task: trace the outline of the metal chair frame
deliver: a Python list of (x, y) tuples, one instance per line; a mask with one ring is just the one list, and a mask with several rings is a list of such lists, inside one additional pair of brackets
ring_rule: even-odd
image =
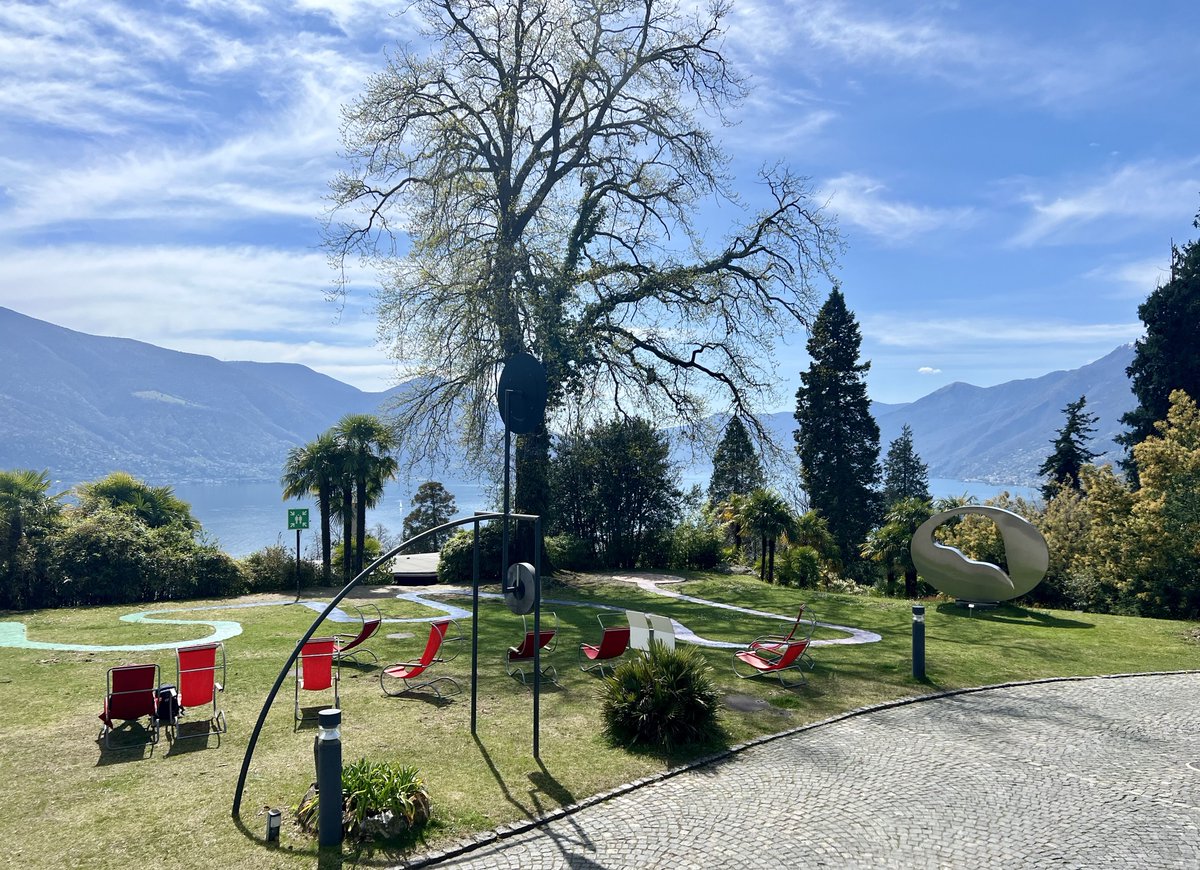
[[(176, 650), (178, 700), (180, 709), (179, 714), (166, 722), (172, 741), (179, 739), (188, 739), (226, 733), (227, 727), (224, 711), (218, 708), (217, 693), (223, 693), (227, 675), (226, 658), (223, 643), (215, 642), (182, 647)], [(212, 704), (208, 717), (209, 729), (193, 734), (179, 734), (178, 727), (180, 718), (187, 715), (187, 711), (205, 707)], [(212, 663), (185, 666), (184, 659), (204, 653), (211, 649), (213, 653)], [(188, 675), (208, 672), (212, 678), (211, 682), (199, 683)]]
[(777, 654), (762, 647), (755, 647), (754, 643), (764, 638), (759, 638), (747, 648), (735, 651), (733, 655), (733, 671), (736, 676), (743, 679), (766, 675), (776, 675), (784, 688), (793, 688), (805, 684), (807, 679), (801, 674), (800, 679), (789, 683), (784, 679), (784, 672), (795, 670), (798, 674), (802, 665), (802, 658), (809, 645), (809, 640), (794, 640), (784, 644)]
[[(439, 699), (443, 696), (438, 684), (444, 682), (454, 687), (456, 693), (461, 692), (461, 688), (455, 679), (447, 675), (438, 675), (420, 682), (412, 682), (435, 665), (452, 661), (458, 654), (458, 647), (465, 638), (456, 620), (447, 618), (434, 621), (430, 626), (430, 633), (420, 659), (401, 662), (383, 668), (380, 673), (381, 688), (386, 695), (396, 697), (424, 688), (432, 688)], [(400, 680), (406, 686), (403, 690), (394, 692), (388, 689), (388, 678)], [(446, 649), (450, 654), (441, 654)]]
[[(294, 676), (294, 714), (296, 722), (307, 721), (314, 721), (316, 717), (303, 715), (300, 711), (299, 698), (299, 691), (323, 691), (331, 687), (334, 695), (333, 707), (340, 707), (339, 689), (340, 665), (336, 657), (337, 639), (333, 636), (312, 638), (305, 643), (296, 661)], [(315, 687), (304, 685), (306, 673), (312, 666), (305, 665), (306, 661), (318, 661), (322, 659), (329, 659), (330, 684), (322, 682)], [(328, 646), (328, 651), (317, 649)], [(325, 672), (322, 665), (322, 677)]]
[[(508, 648), (505, 653), (505, 671), (508, 676), (519, 676), (523, 684), (528, 685), (525, 670), (520, 666), (524, 663), (533, 663), (535, 658), (536, 645), (540, 646), (542, 655), (541, 676), (556, 684), (558, 675), (554, 665), (546, 663), (545, 654), (552, 652), (556, 649), (559, 635), (557, 614), (553, 612), (543, 612), (539, 638), (535, 639), (534, 629), (528, 624), (527, 615), (522, 615), (523, 639), (518, 645)], [(552, 627), (547, 629), (544, 624), (547, 617), (552, 621)]]
[(616, 662), (621, 659), (630, 646), (630, 625), (605, 625), (603, 613), (596, 616), (603, 632), (598, 644), (581, 643), (578, 654), (580, 670), (586, 672), (596, 671), (602, 676), (606, 667), (615, 672)]
[[(112, 748), (111, 735), (116, 728), (113, 724), (114, 719), (124, 722), (136, 721), (147, 716), (150, 721), (150, 737), (148, 741), (120, 748), (131, 748), (158, 744), (160, 722), (157, 717), (158, 691), (161, 685), (159, 665), (155, 664), (136, 664), (109, 668), (106, 678), (106, 692), (103, 710), (99, 717), (104, 724), (98, 738), (103, 739), (106, 750)], [(152, 683), (146, 686), (138, 685), (132, 688), (113, 688), (118, 681), (122, 683), (147, 673), (152, 675)]]
[[(374, 603), (367, 603), (363, 605), (354, 605), (362, 624), (356, 635), (344, 634), (337, 634), (338, 645), (335, 654), (339, 662), (350, 661), (357, 664), (359, 655), (370, 656), (373, 663), (378, 663), (378, 657), (369, 649), (361, 644), (376, 634), (382, 624), (383, 618), (379, 609)], [(364, 607), (372, 609), (374, 613), (374, 617), (368, 617), (364, 611)]]

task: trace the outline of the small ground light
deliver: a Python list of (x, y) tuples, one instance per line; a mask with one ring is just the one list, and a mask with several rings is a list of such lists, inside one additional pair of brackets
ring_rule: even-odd
[(268, 809), (267, 816), (266, 841), (270, 843), (279, 841), (281, 825), (281, 811), (278, 809)]

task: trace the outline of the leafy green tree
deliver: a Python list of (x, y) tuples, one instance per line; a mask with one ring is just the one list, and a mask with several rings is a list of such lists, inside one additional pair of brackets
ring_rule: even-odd
[(808, 370), (801, 373), (801, 385), (797, 391), (795, 418), (799, 427), (794, 435), (801, 465), (801, 477), (811, 505), (824, 516), (838, 545), (843, 563), (848, 566), (860, 558), (861, 545), (879, 515), (880, 497), (876, 488), (879, 481), (879, 429), (870, 412), (865, 377), (871, 363), (858, 361), (861, 342), (860, 330), (839, 289), (835, 288), (814, 322), (807, 349), (812, 361)]
[[(404, 517), (402, 539), (407, 540), (424, 531), (449, 522), (457, 511), (454, 497), (439, 481), (428, 481), (421, 484), (412, 498), (412, 510)], [(421, 546), (421, 551), (440, 550), (450, 536), (451, 532), (444, 532), (425, 538)]]
[(788, 504), (776, 493), (760, 488), (748, 496), (742, 509), (741, 520), (742, 524), (747, 531), (758, 536), (762, 543), (762, 557), (760, 569), (760, 578), (774, 584), (775, 555), (778, 538), (794, 534), (797, 526), (797, 518)]
[(49, 471), (14, 470), (0, 472), (0, 608), (23, 609), (52, 604), (54, 594), (49, 542), (58, 524), (62, 511), (61, 499), (65, 493), (50, 495)]
[(904, 424), (900, 435), (889, 445), (883, 465), (883, 504), (888, 506), (905, 499), (930, 500), (930, 495), (928, 488), (928, 468), (914, 449), (911, 426)]
[[(728, 156), (714, 139), (712, 123), (748, 93), (719, 46), (729, 7), (724, 2), (696, 9), (665, 0), (414, 0), (408, 13), (424, 20), (428, 51), (422, 57), (402, 47), (344, 113), (343, 139), (348, 168), (334, 178), (326, 241), (335, 264), (365, 260), (380, 272), (379, 326), (397, 358), (413, 361), (416, 376), (397, 410), (400, 431), (415, 462), (459, 439), (478, 452), (490, 444), (497, 368), (518, 351), (532, 352), (547, 366), (549, 412), (570, 409), (590, 423), (618, 408), (700, 425), (708, 412), (707, 393), (718, 392), (734, 413), (746, 416), (774, 382), (774, 343), (811, 314), (813, 281), (827, 278), (837, 235), (806, 183), (783, 168), (763, 172), (763, 209), (739, 213), (724, 240), (698, 230), (693, 222), (709, 201), (729, 210)], [(550, 458), (545, 429), (517, 439), (517, 508), (540, 513), (542, 470)]]
[(932, 503), (927, 499), (913, 497), (899, 500), (892, 504), (885, 516), (883, 525), (870, 533), (862, 549), (863, 557), (883, 564), (887, 573), (888, 589), (890, 595), (896, 572), (902, 572), (905, 579), (905, 597), (915, 599), (918, 595), (918, 573), (911, 557), (911, 540), (918, 527), (933, 515)]
[(321, 550), (323, 581), (328, 586), (332, 581), (331, 517), (333, 512), (333, 498), (341, 475), (343, 460), (341, 447), (332, 433), (326, 432), (309, 444), (289, 450), (281, 482), (285, 499), (296, 499), (311, 495), (316, 495), (320, 520)]
[(117, 471), (95, 481), (78, 485), (76, 491), (81, 507), (85, 512), (103, 506), (130, 513), (151, 528), (175, 525), (193, 532), (199, 530), (200, 524), (191, 513), (190, 505), (175, 496), (172, 486), (151, 487), (127, 472)]
[(737, 416), (733, 416), (727, 425), (723, 437), (716, 450), (713, 459), (713, 468), (707, 495), (711, 504), (720, 504), (734, 494), (745, 495), (764, 487), (765, 477), (759, 456), (752, 443), (745, 426)]
[(668, 536), (679, 510), (681, 496), (676, 471), (670, 461), (670, 446), (666, 436), (645, 420), (634, 418), (598, 425), (583, 435), (561, 440), (551, 466), (553, 513), (556, 529), (590, 542), (602, 565), (629, 569), (666, 556)]
[(1096, 416), (1085, 411), (1086, 397), (1082, 395), (1077, 401), (1068, 403), (1063, 411), (1067, 419), (1053, 441), (1054, 451), (1039, 468), (1038, 474), (1047, 477), (1047, 482), (1042, 488), (1043, 497), (1049, 500), (1061, 487), (1078, 491), (1080, 487), (1080, 472), (1083, 466), (1091, 462), (1096, 456), (1086, 445), (1095, 429)]
[[(341, 447), (344, 460), (343, 471), (352, 483), (353, 491), (355, 539), (352, 567), (348, 573), (352, 577), (363, 570), (366, 533), (366, 511), (381, 499), (384, 484), (395, 477), (399, 466), (393, 454), (396, 444), (392, 429), (376, 416), (368, 414), (348, 414), (332, 430)], [(343, 495), (343, 511), (346, 507), (345, 489)], [(347, 558), (343, 562), (344, 566), (351, 561)], [(343, 546), (348, 546), (348, 537)]]
[[(1156, 433), (1155, 423), (1166, 419), (1172, 391), (1181, 389), (1190, 396), (1200, 396), (1200, 342), (1196, 338), (1200, 315), (1200, 239), (1178, 247), (1172, 246), (1171, 278), (1152, 292), (1137, 311), (1145, 326), (1145, 335), (1136, 341), (1134, 360), (1127, 369), (1138, 405), (1121, 419), (1130, 429), (1116, 438), (1130, 453), (1122, 465), (1136, 480), (1139, 470), (1133, 447)], [(1200, 229), (1200, 213), (1193, 224)]]

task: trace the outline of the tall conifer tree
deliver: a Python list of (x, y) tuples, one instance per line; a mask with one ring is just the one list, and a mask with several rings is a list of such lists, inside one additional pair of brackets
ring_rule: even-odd
[(722, 503), (733, 494), (745, 495), (765, 487), (765, 479), (760, 459), (751, 441), (745, 426), (737, 416), (732, 416), (713, 457), (713, 470), (707, 494), (710, 502), (715, 505)]
[(926, 501), (930, 499), (928, 484), (928, 467), (914, 450), (911, 426), (904, 424), (900, 435), (890, 443), (884, 462), (884, 486), (883, 499), (885, 507), (889, 508), (898, 501), (914, 498)]
[(1047, 477), (1047, 482), (1042, 488), (1042, 496), (1048, 500), (1053, 497), (1060, 488), (1080, 489), (1080, 471), (1097, 455), (1085, 446), (1095, 428), (1096, 416), (1085, 411), (1086, 397), (1082, 395), (1077, 401), (1069, 403), (1063, 410), (1066, 416), (1066, 421), (1053, 441), (1054, 451), (1040, 466), (1038, 473)]
[(861, 332), (839, 289), (835, 288), (815, 319), (807, 349), (812, 360), (809, 370), (800, 374), (802, 383), (797, 392), (795, 418), (799, 427), (794, 436), (800, 460), (802, 481), (812, 507), (824, 517), (846, 564), (860, 560), (861, 545), (880, 514), (879, 428), (870, 412), (865, 377), (871, 363), (859, 361)]

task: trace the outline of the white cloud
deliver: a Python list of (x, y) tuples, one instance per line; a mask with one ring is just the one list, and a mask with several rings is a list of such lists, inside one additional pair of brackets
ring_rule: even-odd
[(917, 370), (919, 374), (924, 375), (940, 374), (942, 370), (939, 368), (928, 366), (922, 366)]
[(1140, 300), (1170, 278), (1170, 255), (1164, 251), (1163, 256), (1146, 258), (1119, 264), (1099, 266), (1086, 272), (1084, 278), (1103, 281), (1121, 286), (1124, 291), (1121, 295)]
[(375, 345), (375, 316), (362, 307), (368, 302), (367, 274), (350, 274), (355, 286), (343, 311), (324, 299), (332, 277), (324, 256), (315, 252), (302, 254), (260, 247), (125, 247), (82, 245), (3, 252), (6, 269), (0, 287), (0, 304), (36, 318), (87, 333), (126, 337), (181, 351), (211, 355), (221, 359), (301, 363), (365, 389), (386, 389), (394, 367), (383, 350)]
[(913, 204), (887, 198), (883, 195), (887, 188), (881, 183), (863, 174), (847, 173), (824, 182), (821, 193), (829, 197), (831, 210), (837, 214), (843, 223), (853, 224), (886, 241), (901, 242), (951, 226), (960, 227), (971, 219), (972, 211), (968, 208), (940, 208)]
[(974, 318), (914, 318), (907, 313), (871, 313), (862, 318), (863, 335), (884, 346), (903, 348), (937, 348), (970, 347), (991, 352), (997, 348), (1008, 354), (1018, 347), (1037, 345), (1097, 345), (1110, 348), (1135, 340), (1144, 329), (1140, 322), (1088, 324), (1064, 321), (1058, 322), (1037, 322), (1025, 320), (982, 317)]
[(1140, 228), (1138, 224), (1147, 220), (1178, 220), (1180, 216), (1192, 213), (1196, 190), (1200, 188), (1200, 158), (1168, 163), (1148, 161), (1120, 167), (1098, 182), (1084, 182), (1073, 189), (1054, 194), (1037, 191), (1025, 194), (1022, 199), (1033, 212), (1024, 227), (1011, 239), (1011, 243), (1020, 246), (1095, 238), (1096, 224), (1103, 222), (1108, 232), (1125, 236)]

